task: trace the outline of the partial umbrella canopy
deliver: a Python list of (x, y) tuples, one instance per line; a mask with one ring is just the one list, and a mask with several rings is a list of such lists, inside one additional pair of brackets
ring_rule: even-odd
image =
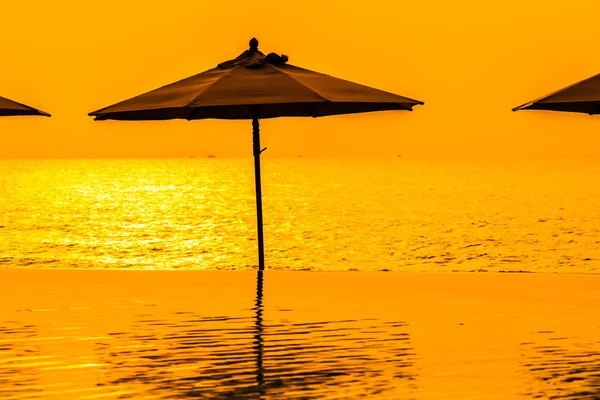
[(105, 108), (89, 113), (97, 120), (157, 120), (180, 119), (190, 120), (211, 118), (236, 120), (251, 119), (253, 127), (253, 151), (255, 166), (259, 270), (264, 269), (264, 252), (262, 218), (262, 200), (260, 174), (260, 155), (265, 149), (260, 149), (259, 119), (282, 117), (315, 117), (392, 110), (412, 111), (413, 107), (423, 102), (287, 64), (288, 56), (271, 53), (267, 55), (258, 50), (258, 42), (254, 37), (250, 42), (250, 48), (234, 59), (221, 63), (217, 67)]
[(6, 98), (0, 96), (0, 116), (45, 116), (50, 117), (50, 114), (36, 109), (32, 107), (22, 104)]
[(596, 114), (600, 114), (600, 74), (591, 77), (576, 83), (552, 93), (536, 100), (531, 101), (513, 109), (513, 111), (526, 110), (543, 110), (582, 113), (591, 115)]

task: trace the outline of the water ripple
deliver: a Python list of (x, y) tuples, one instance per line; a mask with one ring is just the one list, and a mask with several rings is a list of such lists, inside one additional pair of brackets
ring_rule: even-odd
[(536, 382), (531, 385), (536, 389), (531, 389), (526, 395), (533, 398), (585, 400), (600, 400), (600, 341), (594, 342), (581, 342), (574, 338), (558, 336), (555, 332), (547, 332), (537, 332), (536, 337), (537, 341), (533, 342), (522, 343), (521, 347), (526, 355), (526, 360), (523, 365)]
[[(382, 322), (378, 321), (347, 320), (288, 323), (265, 322), (263, 317), (262, 292), (262, 274), (259, 275), (257, 299), (253, 317), (231, 318), (225, 316), (209, 317), (194, 314), (172, 314), (169, 320), (139, 320), (133, 331), (145, 330), (143, 335), (127, 333), (119, 334), (117, 341), (97, 349), (103, 363), (107, 364), (105, 385), (124, 385), (134, 391), (119, 398), (134, 398), (139, 394), (151, 394), (166, 398), (249, 399), (307, 399), (381, 396), (388, 392), (397, 393), (398, 388), (404, 386), (407, 391), (416, 387), (415, 353), (411, 345), (406, 323), (401, 321)], [(116, 349), (120, 343), (127, 344), (127, 350)]]

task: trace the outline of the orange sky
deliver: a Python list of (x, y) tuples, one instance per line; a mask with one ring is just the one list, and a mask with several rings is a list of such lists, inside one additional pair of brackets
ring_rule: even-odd
[(261, 51), (287, 54), (292, 64), (426, 101), (413, 112), (389, 112), (315, 119), (290, 118), (262, 121), (262, 140), (270, 156), (373, 156), (418, 155), (567, 154), (600, 154), (600, 117), (535, 111), (512, 113), (510, 108), (600, 72), (600, 53), (598, 49), (599, 0), (543, 1), (424, 0), (409, 2), (371, 0), (364, 2), (306, 0), (302, 3), (266, 0), (209, 2), (194, 0), (106, 0), (100, 3), (70, 0), (36, 0), (3, 4), (0, 16), (1, 53), (0, 95), (53, 113), (53, 118), (23, 117), (0, 118), (0, 158), (43, 157), (186, 157), (192, 155), (251, 156), (251, 125), (249, 121), (94, 122), (86, 113), (205, 70), (244, 51), (251, 36), (259, 38)]

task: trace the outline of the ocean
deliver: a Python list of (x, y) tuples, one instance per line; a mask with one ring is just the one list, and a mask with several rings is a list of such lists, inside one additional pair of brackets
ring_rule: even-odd
[[(279, 270), (342, 271), (548, 272), (597, 273), (600, 267), (600, 157), (564, 157), (447, 159), (399, 157), (393, 158), (262, 158), (266, 269)], [(257, 263), (253, 158), (216, 158), (176, 159), (0, 160), (0, 268), (38, 268), (188, 270), (235, 270), (254, 269)]]

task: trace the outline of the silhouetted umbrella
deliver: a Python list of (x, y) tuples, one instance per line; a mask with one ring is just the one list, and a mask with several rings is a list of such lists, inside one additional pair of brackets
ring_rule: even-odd
[(600, 114), (600, 73), (589, 78), (552, 93), (539, 99), (524, 104), (513, 109), (513, 111), (526, 110), (543, 110), (584, 113), (589, 114)]
[(260, 149), (259, 119), (289, 116), (294, 117), (315, 117), (389, 110), (410, 110), (422, 102), (287, 64), (288, 56), (271, 53), (266, 56), (258, 50), (258, 41), (253, 38), (250, 42), (250, 48), (235, 59), (221, 63), (215, 68), (91, 113), (98, 120), (151, 120), (184, 119), (188, 120), (214, 118), (219, 119), (251, 119), (253, 126), (253, 152), (255, 164), (259, 266), (260, 270), (264, 269), (264, 256), (260, 170), (260, 155), (265, 149)]
[(50, 114), (11, 100), (0, 96), (0, 116), (45, 116), (50, 117)]

